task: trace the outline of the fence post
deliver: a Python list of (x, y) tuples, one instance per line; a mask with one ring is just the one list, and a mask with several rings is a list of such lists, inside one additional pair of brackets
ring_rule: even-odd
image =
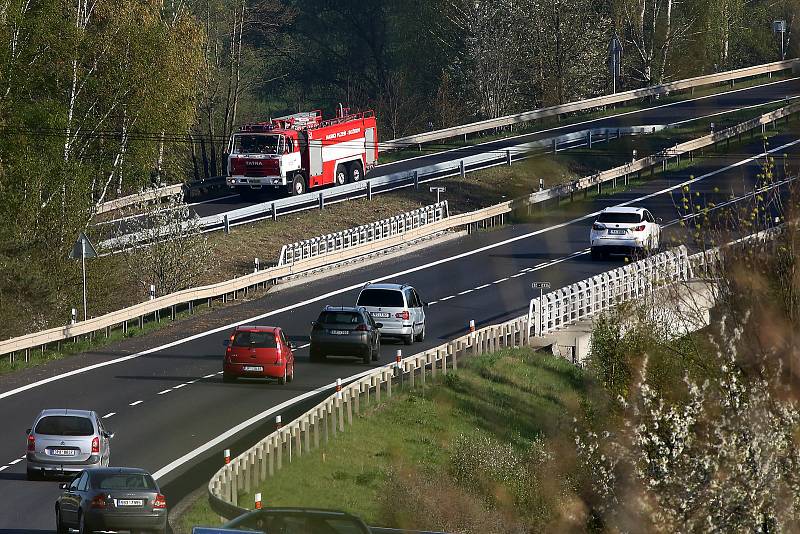
[(465, 179), (465, 168), (464, 161), (462, 160), (460, 160), (459, 165), (460, 177), (463, 179)]
[(511, 166), (512, 164), (512, 159), (511, 152), (512, 151), (508, 150), (506, 152), (506, 161), (508, 166)]
[(392, 383), (393, 373), (390, 373), (387, 380), (386, 381), (386, 388), (387, 398), (391, 398), (392, 394)]
[(372, 195), (373, 197), (371, 182), (372, 181), (368, 180), (366, 182), (366, 190), (367, 198), (368, 200), (372, 200)]
[(414, 187), (416, 191), (419, 187), (419, 175), (418, 171), (415, 170), (413, 174), (414, 186)]
[(319, 208), (321, 210), (325, 209), (324, 208), (324, 195), (321, 191), (318, 198)]
[(413, 360), (409, 361), (410, 367), (410, 375), (409, 379), (410, 383), (410, 387), (413, 389), (415, 386), (415, 375), (416, 359), (411, 359)]
[(273, 221), (276, 221), (278, 217), (276, 206), (277, 205), (273, 202), (271, 205), (271, 213)]
[(224, 232), (226, 235), (231, 233), (230, 232), (230, 225), (229, 218), (227, 214), (226, 213), (223, 217)]
[(267, 443), (268, 451), (268, 473), (270, 477), (274, 476), (275, 470), (275, 462), (274, 458), (276, 455), (274, 440), (274, 438), (270, 438)]

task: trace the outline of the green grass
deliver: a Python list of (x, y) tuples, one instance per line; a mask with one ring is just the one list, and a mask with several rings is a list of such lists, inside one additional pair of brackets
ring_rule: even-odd
[[(588, 391), (582, 370), (564, 360), (523, 349), (509, 349), (467, 360), (464, 368), (422, 389), (408, 391), (368, 407), (343, 434), (337, 435), (329, 444), (292, 462), (250, 494), (240, 494), (239, 503), (250, 504), (257, 490), (266, 506), (305, 506), (346, 510), (365, 519), (369, 524), (407, 528), (456, 528), (452, 514), (466, 517), (487, 517), (506, 525), (546, 519), (553, 513), (555, 495), (548, 491), (562, 483), (532, 472), (521, 486), (517, 475), (509, 476), (506, 467), (515, 463), (530, 465), (535, 454), (547, 456), (560, 449), (561, 440), (570, 434), (573, 417), (579, 417)], [(204, 496), (179, 519), (182, 531), (189, 532), (192, 526), (219, 524)], [(445, 497), (459, 510), (443, 511), (438, 506)], [(433, 491), (432, 502), (426, 504), (420, 484)]]
[[(728, 92), (732, 89), (727, 84), (704, 87), (696, 90), (692, 93), (688, 92), (674, 93), (669, 96), (660, 98), (652, 104), (638, 103), (605, 108), (589, 112), (577, 112), (564, 118), (548, 117), (535, 122), (521, 125), (515, 125), (511, 131), (505, 130), (485, 135), (475, 134), (465, 142), (463, 137), (451, 138), (444, 144), (425, 144), (420, 151), (417, 147), (381, 153), (380, 163), (388, 163), (407, 159), (430, 153), (434, 153), (461, 147), (470, 146), (506, 138), (544, 130), (549, 128), (565, 126), (581, 122), (598, 119), (620, 114), (643, 110), (656, 105), (661, 105)], [(737, 83), (733, 90), (747, 88), (793, 78), (786, 75), (775, 75), (770, 79), (763, 76)], [(727, 115), (722, 115), (718, 120), (708, 119), (716, 124), (725, 124)], [(777, 105), (774, 109), (781, 106)]]

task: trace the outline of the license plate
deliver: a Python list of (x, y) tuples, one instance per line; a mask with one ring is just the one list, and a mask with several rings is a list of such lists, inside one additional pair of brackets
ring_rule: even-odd
[(261, 366), (244, 366), (243, 369), (245, 371), (263, 371), (263, 367)]
[(119, 499), (115, 502), (117, 506), (143, 506), (143, 500), (141, 499)]
[(348, 335), (349, 333), (349, 331), (341, 330), (332, 330), (329, 332), (333, 335)]
[(614, 235), (624, 235), (628, 232), (626, 230), (622, 229), (611, 229), (610, 231), (609, 229), (609, 234)]
[(378, 318), (389, 318), (391, 314), (384, 312), (372, 312), (369, 314), (373, 317)]
[(77, 455), (75, 450), (67, 449), (51, 449), (51, 454), (55, 456), (73, 456)]

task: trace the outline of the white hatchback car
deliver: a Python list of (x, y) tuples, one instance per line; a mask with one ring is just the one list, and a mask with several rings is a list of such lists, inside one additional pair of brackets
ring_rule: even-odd
[(593, 260), (600, 259), (609, 254), (615, 253), (620, 254), (646, 255), (659, 249), (661, 230), (659, 222), (647, 209), (632, 207), (611, 207), (601, 211), (590, 232), (591, 256)]

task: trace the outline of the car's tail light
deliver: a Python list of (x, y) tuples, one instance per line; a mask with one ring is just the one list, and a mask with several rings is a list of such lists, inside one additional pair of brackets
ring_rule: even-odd
[(92, 440), (91, 447), (91, 453), (99, 453), (100, 451), (99, 442), (99, 438), (95, 436)]
[(354, 329), (357, 331), (367, 331), (367, 325), (365, 324), (360, 324)]
[(91, 501), (89, 506), (92, 508), (98, 508), (102, 509), (107, 507), (107, 497), (104, 493), (97, 494)]
[(598, 223), (594, 223), (592, 227), (593, 230), (597, 231), (601, 231), (607, 229), (603, 225)]
[(644, 225), (640, 225), (633, 228), (632, 231), (640, 232), (645, 230), (646, 226)]
[(35, 437), (34, 435), (28, 435), (27, 440), (27, 451), (34, 452), (35, 452), (36, 448), (36, 444)]
[(409, 320), (410, 316), (409, 312), (408, 311), (404, 311), (400, 313), (398, 313), (394, 316), (399, 319), (405, 320)]
[(158, 493), (153, 503), (153, 507), (156, 509), (165, 509), (167, 506), (166, 498), (162, 494)]

